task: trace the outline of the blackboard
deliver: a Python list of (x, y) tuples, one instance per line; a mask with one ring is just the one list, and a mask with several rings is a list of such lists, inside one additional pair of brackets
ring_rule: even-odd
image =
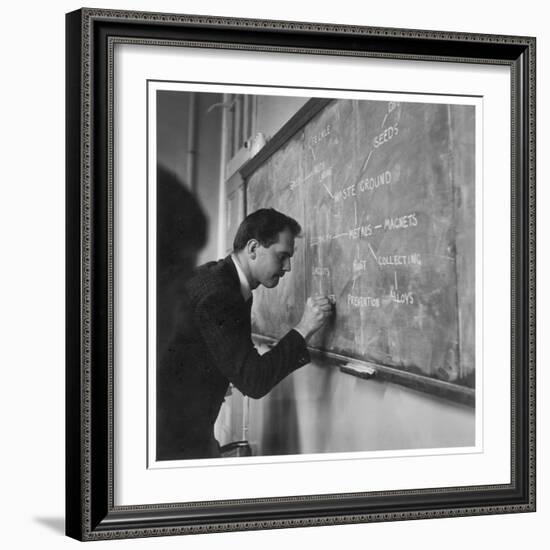
[(474, 336), (475, 332), (475, 109), (472, 105), (339, 99), (323, 101), (322, 108), (312, 109), (312, 104), (321, 105), (314, 99), (295, 118), (291, 131), (283, 129), (271, 149), (246, 173), (246, 195), (247, 213), (262, 207), (272, 207), (297, 219), (303, 225), (303, 237), (297, 240), (292, 269), (273, 290), (260, 289), (255, 292), (253, 315), (254, 332), (277, 339), (299, 322), (307, 295), (329, 294), (335, 302), (335, 318), (309, 342), (316, 350), (451, 384), (473, 389), (475, 378)]

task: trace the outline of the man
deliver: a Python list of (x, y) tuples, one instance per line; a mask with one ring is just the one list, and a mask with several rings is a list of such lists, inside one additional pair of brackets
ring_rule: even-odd
[(323, 324), (332, 312), (332, 305), (327, 297), (308, 298), (302, 318), (296, 327), (288, 332), (270, 351), (260, 356), (252, 343), (250, 315), (252, 290), (261, 285), (272, 289), (291, 268), (295, 237), (301, 232), (300, 225), (293, 219), (272, 209), (262, 209), (251, 214), (241, 224), (235, 237), (233, 254), (217, 262), (210, 262), (198, 268), (195, 274), (185, 284), (190, 315), (188, 326), (181, 331), (168, 349), (169, 357), (161, 362), (165, 370), (158, 378), (159, 386), (158, 396), (160, 417), (164, 429), (157, 436), (157, 456), (159, 460), (186, 458), (220, 457), (219, 446), (214, 436), (213, 427), (230, 382), (244, 394), (254, 398), (262, 397), (287, 375), (310, 361), (306, 342)]

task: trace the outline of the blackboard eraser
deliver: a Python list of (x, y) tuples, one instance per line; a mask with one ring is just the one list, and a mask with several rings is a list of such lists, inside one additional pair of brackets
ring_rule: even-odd
[(340, 370), (345, 373), (353, 375), (361, 378), (368, 379), (374, 377), (376, 373), (376, 369), (372, 367), (355, 363), (347, 363), (340, 366)]

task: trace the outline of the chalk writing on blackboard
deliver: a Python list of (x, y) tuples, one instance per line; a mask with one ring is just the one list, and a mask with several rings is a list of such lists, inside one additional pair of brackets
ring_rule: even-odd
[[(466, 105), (361, 100), (335, 100), (314, 116), (247, 179), (247, 208), (273, 207), (298, 219), (305, 231), (295, 253), (293, 269), (272, 294), (258, 291), (252, 318), (257, 333), (278, 338), (298, 321), (307, 295), (328, 294), (335, 303), (335, 321), (311, 342), (316, 349), (470, 387), (474, 380), (473, 346), (474, 258), (475, 227), (474, 222), (474, 107)], [(270, 307), (274, 300), (286, 306), (281, 309)]]

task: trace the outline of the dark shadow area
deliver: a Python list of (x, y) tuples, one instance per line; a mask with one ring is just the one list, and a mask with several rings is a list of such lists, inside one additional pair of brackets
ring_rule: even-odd
[(34, 519), (36, 523), (40, 524), (61, 535), (65, 535), (65, 519), (62, 517), (36, 517)]
[(270, 399), (266, 405), (266, 414), (263, 425), (262, 444), (262, 449), (261, 456), (266, 456), (290, 454), (299, 454), (301, 451), (300, 445), (301, 439), (299, 431), (298, 418), (294, 381), (291, 377), (284, 380), (280, 385), (275, 387), (271, 392)]
[(190, 379), (185, 377), (181, 366), (185, 360), (181, 343), (190, 328), (189, 307), (186, 296), (185, 284), (195, 268), (197, 255), (207, 241), (208, 223), (205, 215), (197, 200), (175, 174), (159, 165), (157, 171), (157, 322), (156, 330), (157, 342), (157, 460), (183, 459), (181, 446), (183, 434), (189, 427), (186, 408), (190, 401), (184, 397), (189, 395)]

